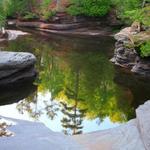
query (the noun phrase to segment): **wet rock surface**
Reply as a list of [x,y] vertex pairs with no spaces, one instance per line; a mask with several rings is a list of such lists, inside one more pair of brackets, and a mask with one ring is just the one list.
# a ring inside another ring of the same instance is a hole
[[133,67],[131,71],[136,73],[137,71],[137,73],[140,72],[140,74],[144,75],[145,76],[149,75],[150,77],[150,60],[146,59],[148,60],[140,59],[140,61],[136,63]]

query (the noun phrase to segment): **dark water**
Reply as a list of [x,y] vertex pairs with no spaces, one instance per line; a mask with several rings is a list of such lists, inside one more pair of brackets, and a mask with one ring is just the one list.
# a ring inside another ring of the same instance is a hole
[[[11,51],[22,51],[31,52],[36,55],[37,59],[36,68],[39,73],[39,78],[35,81],[34,86],[29,86],[25,88],[23,85],[14,89],[3,90],[0,97],[1,104],[5,104],[6,100],[12,103],[20,100],[19,102],[14,104],[0,107],[0,115],[4,115],[8,112],[14,117],[21,116],[30,119],[32,118],[43,122],[50,128],[57,131],[62,131],[68,134],[79,134],[83,132],[88,132],[103,129],[114,127],[135,117],[135,109],[141,104],[150,98],[150,80],[135,75],[110,63],[109,59],[113,56],[114,41],[111,37],[91,38],[85,38],[87,39],[56,36],[52,35],[39,35],[35,33],[30,35],[21,37],[13,41],[0,43],[1,49]],[[12,94],[14,96],[13,101],[9,101]]]

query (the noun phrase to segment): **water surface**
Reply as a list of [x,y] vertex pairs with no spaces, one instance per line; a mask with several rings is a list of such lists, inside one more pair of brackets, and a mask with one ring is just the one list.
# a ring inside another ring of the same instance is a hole
[[[135,109],[146,100],[150,98],[150,80],[145,79],[113,65],[109,60],[113,55],[114,45],[114,41],[111,37],[91,38],[75,38],[50,35],[41,35],[34,33],[24,36],[12,41],[6,41],[0,44],[1,49],[9,51],[23,51],[30,52],[36,55],[37,59],[36,68],[40,74],[38,78],[35,82],[33,91],[33,86],[29,86],[28,90],[32,91],[25,95],[25,90],[20,90],[18,94],[24,94],[24,99],[18,99],[16,90],[12,90],[12,95],[16,95],[16,100],[9,102],[13,104],[0,107],[0,115],[4,115],[10,117],[32,120],[38,120],[46,124],[51,129],[55,131],[62,131],[66,134],[79,134],[83,132],[88,132],[115,127],[135,117]],[[4,90],[0,95],[1,104],[5,105],[5,101],[2,95],[2,93],[8,96],[9,90]],[[21,85],[20,89],[24,89]],[[18,103],[15,103],[17,99]]]

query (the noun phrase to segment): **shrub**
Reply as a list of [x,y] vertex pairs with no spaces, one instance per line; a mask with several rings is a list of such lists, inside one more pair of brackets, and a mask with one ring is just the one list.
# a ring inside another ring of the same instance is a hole
[[116,7],[118,14],[120,18],[124,18],[124,13],[125,15],[126,11],[131,11],[136,9],[141,8],[141,4],[142,6],[141,1],[142,0],[112,0],[113,3]]
[[146,6],[148,7],[145,7],[141,9],[137,9],[129,11],[128,10],[125,14],[125,17],[128,18],[132,21],[137,21],[143,24],[143,25],[150,26],[150,6]]
[[43,19],[47,20],[51,18],[51,17],[55,15],[56,12],[55,11],[50,9],[49,7],[51,3],[51,0],[43,0],[40,5],[40,15]]
[[112,0],[98,0],[94,1],[90,0],[70,0],[71,2],[71,4],[69,8],[67,9],[68,13],[74,16],[75,14],[75,16],[79,15],[90,16],[103,16],[107,14],[110,9],[111,1]]
[[140,49],[140,53],[141,57],[149,57],[150,55],[150,41],[146,42],[146,43],[141,45]]
[[8,12],[9,8],[8,10],[9,1],[5,0],[1,0],[0,3],[0,29],[5,26],[6,20],[6,19]]
[[38,19],[39,18],[37,14],[36,13],[28,12],[27,12],[23,18],[28,20],[33,19]]

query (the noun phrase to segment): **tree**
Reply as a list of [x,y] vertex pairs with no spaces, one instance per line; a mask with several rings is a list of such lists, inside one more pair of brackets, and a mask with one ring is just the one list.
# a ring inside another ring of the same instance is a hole
[[150,26],[150,5],[147,6],[142,8],[139,8],[128,11],[126,11],[124,16],[128,19],[132,21],[137,21],[146,26]]
[[37,6],[36,1],[37,0],[9,0],[9,12],[8,16],[18,17],[18,18],[23,16],[27,14],[26,13],[30,12],[33,13],[34,11],[34,7],[35,7]]

